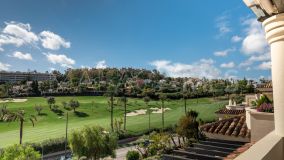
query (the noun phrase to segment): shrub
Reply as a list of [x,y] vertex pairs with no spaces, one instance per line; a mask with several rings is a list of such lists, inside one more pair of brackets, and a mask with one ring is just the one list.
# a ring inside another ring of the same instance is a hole
[[140,155],[138,151],[137,151],[131,150],[133,151],[128,151],[126,157],[127,160],[139,160]]
[[117,138],[114,134],[106,132],[102,127],[96,127],[98,126],[92,127],[86,126],[80,131],[73,131],[70,136],[69,142],[72,152],[76,154],[76,155],[80,157],[85,156],[89,159],[97,159],[105,157],[110,155],[115,158],[115,150],[117,146]]
[[30,144],[36,151],[43,152],[44,155],[47,154],[56,152],[65,150],[65,139],[63,136],[62,138],[58,138],[46,140],[40,143],[34,143]]
[[41,156],[39,152],[35,151],[34,148],[29,145],[14,145],[7,148],[5,148],[5,150],[0,153],[0,159],[3,160],[36,160],[40,159]]
[[258,107],[257,108],[258,113],[259,112],[263,112],[274,113],[274,108],[272,104],[268,103],[264,103],[262,104]]
[[258,107],[265,103],[270,104],[274,103],[265,95],[263,95],[257,100],[256,101],[256,106]]
[[185,137],[188,141],[189,145],[190,144],[192,139],[197,140],[198,140],[199,136],[199,128],[198,130],[199,125],[198,121],[195,119],[198,117],[198,113],[196,111],[190,110],[192,111],[187,112],[186,116],[181,117],[178,122],[177,127],[177,134],[181,136],[181,137]]

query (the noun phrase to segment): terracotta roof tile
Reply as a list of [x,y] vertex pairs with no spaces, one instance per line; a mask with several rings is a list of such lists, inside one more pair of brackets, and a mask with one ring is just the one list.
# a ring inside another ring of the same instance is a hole
[[218,121],[212,123],[206,124],[200,127],[200,129],[202,132],[206,132],[210,133],[219,134],[230,136],[241,137],[245,138],[249,138],[250,136],[250,132],[248,128],[247,127],[245,120],[245,116],[244,115],[242,116],[238,116],[231,118],[225,119]]
[[248,150],[252,145],[254,145],[253,141],[252,143],[247,143],[244,145],[235,150],[234,152],[230,154],[226,157],[225,156],[224,160],[232,160],[239,156],[241,154]]
[[245,112],[244,108],[243,110],[231,110],[226,108],[222,108],[224,109],[221,109],[215,112],[217,114],[228,114],[235,115],[244,114]]

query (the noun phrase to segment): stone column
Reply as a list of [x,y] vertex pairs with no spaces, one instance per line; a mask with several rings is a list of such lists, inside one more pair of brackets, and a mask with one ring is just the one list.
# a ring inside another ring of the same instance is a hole
[[271,59],[272,69],[271,67],[272,73],[273,93],[274,109],[275,131],[276,134],[282,137],[284,137],[284,14],[278,14],[267,19],[263,22],[264,30],[265,28],[266,38],[268,42],[271,46]]

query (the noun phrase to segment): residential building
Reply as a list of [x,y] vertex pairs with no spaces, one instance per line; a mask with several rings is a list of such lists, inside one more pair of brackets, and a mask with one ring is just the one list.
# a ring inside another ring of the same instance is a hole
[[32,72],[11,72],[1,71],[0,74],[0,82],[8,82],[12,83],[22,81],[41,81],[52,80],[56,80],[56,76],[50,73],[46,73]]

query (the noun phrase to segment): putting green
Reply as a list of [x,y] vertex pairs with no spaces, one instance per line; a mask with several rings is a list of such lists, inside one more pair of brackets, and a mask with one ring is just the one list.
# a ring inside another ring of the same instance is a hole
[[[39,97],[29,97],[26,102],[13,103],[11,102],[6,103],[8,109],[13,110],[24,109],[27,117],[30,115],[37,115],[37,120],[33,128],[32,125],[28,120],[24,123],[23,142],[39,142],[50,138],[63,137],[65,134],[65,123],[66,119],[64,115],[68,112],[69,114],[69,131],[80,128],[86,125],[99,125],[106,128],[110,128],[110,113],[108,109],[107,97],[81,96],[76,97],[55,97],[56,103],[59,107],[60,110],[64,112],[62,116],[50,111],[45,98]],[[226,103],[223,101],[214,102],[211,98],[199,98],[198,103],[196,99],[192,99],[188,100],[188,109],[192,109],[200,113],[198,117],[206,121],[212,120],[216,118],[215,111],[222,107]],[[0,122],[0,147],[5,147],[19,142],[19,122]],[[175,124],[184,113],[183,101],[179,100],[170,100],[165,103],[165,107],[172,109],[165,112],[165,125],[167,126]],[[147,130],[148,128],[148,115],[137,115],[139,116],[127,117],[127,130],[132,133],[137,134]],[[139,109],[147,108],[142,99],[132,98],[128,98],[127,112],[130,112]],[[76,99],[80,102],[80,106],[76,115],[72,110],[68,111],[63,108],[62,103],[64,101],[68,102],[72,98]],[[151,126],[157,128],[161,127],[162,124],[161,119],[161,114],[151,114]],[[114,112],[114,118],[118,119],[123,118],[123,106],[115,101]],[[38,116],[34,108],[35,104],[43,106],[42,115]],[[160,101],[152,101],[148,104],[152,107],[160,107]]]

